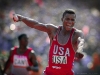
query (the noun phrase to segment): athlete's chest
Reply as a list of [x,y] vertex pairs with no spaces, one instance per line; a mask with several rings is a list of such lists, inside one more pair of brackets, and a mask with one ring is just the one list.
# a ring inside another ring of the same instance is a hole
[[28,61],[27,56],[22,55],[18,55],[16,53],[13,57],[13,65],[16,66],[20,67],[24,67],[28,66]]
[[58,43],[63,44],[67,44],[70,38],[70,34],[68,34],[64,35],[60,33],[60,34],[57,35],[57,39]]
[[18,49],[17,48],[13,56],[13,65],[16,67],[27,67],[28,65],[28,52],[27,54],[28,50],[24,51],[25,50],[21,51]]
[[70,56],[71,49],[69,48],[71,47],[65,46],[61,46],[58,44],[54,44],[52,47],[51,53],[54,55],[66,56]]
[[50,51],[50,57],[52,57],[52,63],[59,64],[67,64],[67,59],[72,58],[73,58],[75,53],[72,47],[66,45],[62,45],[64,46],[58,44],[54,44],[53,46],[52,44],[52,49]]

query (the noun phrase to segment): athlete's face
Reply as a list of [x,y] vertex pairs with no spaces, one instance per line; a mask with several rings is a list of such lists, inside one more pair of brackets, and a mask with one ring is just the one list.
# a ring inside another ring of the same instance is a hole
[[65,14],[65,15],[62,20],[63,21],[63,25],[64,29],[69,30],[71,30],[75,23],[75,14]]
[[23,36],[20,41],[20,44],[24,46],[27,46],[28,44],[28,38],[25,36]]

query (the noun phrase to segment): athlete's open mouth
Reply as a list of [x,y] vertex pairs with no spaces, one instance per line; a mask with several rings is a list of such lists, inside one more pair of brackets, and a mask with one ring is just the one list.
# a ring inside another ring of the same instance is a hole
[[70,26],[65,26],[68,28],[73,28]]

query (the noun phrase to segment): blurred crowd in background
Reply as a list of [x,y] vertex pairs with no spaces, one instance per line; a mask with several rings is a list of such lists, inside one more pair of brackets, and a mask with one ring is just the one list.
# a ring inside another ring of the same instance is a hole
[[77,75],[95,75],[100,74],[100,41],[99,43],[100,37],[100,25],[99,27],[100,21],[100,1],[98,0],[0,0],[0,64],[3,70],[4,63],[7,59],[9,54],[10,49],[14,46],[19,44],[18,43],[17,36],[20,34],[24,33],[28,35],[29,41],[29,46],[33,48],[37,56],[38,61],[41,63],[42,64],[40,64],[43,69],[41,70],[44,70],[47,65],[48,59],[49,44],[49,40],[48,35],[44,32],[39,31],[35,29],[29,27],[24,24],[25,23],[19,22],[15,23],[12,19],[12,15],[11,14],[15,12],[15,13],[20,14],[24,16],[32,18],[40,22],[45,23],[51,23],[55,25],[62,25],[61,19],[63,12],[67,9],[74,9],[76,13],[76,20],[75,27],[82,30],[84,34],[85,42],[84,51],[84,55],[85,55],[83,59],[77,62],[74,62],[74,70],[76,74]]

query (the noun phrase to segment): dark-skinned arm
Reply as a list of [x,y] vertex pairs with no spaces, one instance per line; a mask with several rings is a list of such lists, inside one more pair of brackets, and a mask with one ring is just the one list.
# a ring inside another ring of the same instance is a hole
[[37,72],[39,71],[38,63],[36,57],[36,56],[33,50],[32,50],[30,54],[29,53],[30,61],[31,61],[33,65],[32,66],[28,66],[27,69],[28,71],[32,71]]
[[28,17],[27,17],[17,14],[13,14],[15,15],[16,15],[16,16],[18,20],[16,21],[14,17],[16,17],[14,16],[13,15],[13,20],[16,22],[20,22],[20,21],[24,23],[28,26],[32,28],[34,28],[41,31],[45,32],[50,33],[53,31],[56,31],[54,30],[58,27],[52,24],[47,24],[41,23],[35,20]]
[[8,57],[8,60],[6,62],[4,66],[3,75],[4,75],[4,72],[5,74],[8,68],[10,69],[10,65],[11,63],[10,59],[12,54],[13,49],[12,51],[11,49]]

